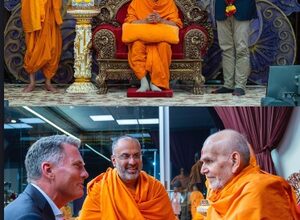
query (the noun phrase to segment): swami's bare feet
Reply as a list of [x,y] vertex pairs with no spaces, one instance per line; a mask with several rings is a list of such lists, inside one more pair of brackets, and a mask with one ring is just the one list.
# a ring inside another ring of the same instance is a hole
[[23,92],[27,93],[32,92],[35,88],[35,84],[30,84],[26,86],[22,91]]
[[158,87],[150,82],[150,87],[152,91],[161,92],[162,90]]
[[149,85],[148,81],[146,77],[143,77],[141,80],[141,85],[139,89],[135,91],[138,92],[147,92],[145,91],[149,90]]

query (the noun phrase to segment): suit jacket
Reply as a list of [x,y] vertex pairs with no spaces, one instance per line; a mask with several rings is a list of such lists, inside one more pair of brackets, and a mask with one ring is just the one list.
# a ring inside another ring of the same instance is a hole
[[[235,0],[234,6],[235,5],[237,10],[235,14],[233,15],[236,19],[241,21],[250,20],[257,17],[256,1],[254,0]],[[215,19],[219,21],[226,20],[227,16],[225,15],[225,11],[226,5],[225,0],[215,0]]]
[[49,204],[46,199],[35,187],[30,184],[29,184],[24,191],[24,192],[19,195],[16,200],[12,202],[4,208],[4,220],[55,220],[55,216]]

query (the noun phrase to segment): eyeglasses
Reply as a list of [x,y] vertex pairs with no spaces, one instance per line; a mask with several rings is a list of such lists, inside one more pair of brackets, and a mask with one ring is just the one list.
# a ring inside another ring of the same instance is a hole
[[118,159],[123,160],[130,160],[128,159],[133,158],[135,160],[140,160],[142,156],[140,153],[134,154],[132,155],[124,153],[118,156],[116,156]]

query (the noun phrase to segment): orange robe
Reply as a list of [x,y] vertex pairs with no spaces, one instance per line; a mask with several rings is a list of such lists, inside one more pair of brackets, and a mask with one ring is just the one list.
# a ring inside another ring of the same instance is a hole
[[21,18],[25,35],[26,52],[24,58],[24,68],[30,75],[41,69],[47,79],[51,79],[57,71],[60,59],[62,47],[62,40],[60,26],[63,22],[60,12],[61,6],[61,0],[21,0]]
[[191,189],[192,189],[193,184],[197,183],[201,183],[201,185],[204,185],[206,179],[205,175],[201,174],[201,169],[203,162],[199,160],[192,166],[189,178],[189,184],[188,188]]
[[141,171],[138,182],[137,187],[135,192],[132,192],[127,188],[119,177],[116,169],[107,168],[109,169],[88,183],[87,195],[80,213],[79,220],[98,220],[102,219],[117,220],[127,220],[158,219],[175,220],[175,218],[168,195],[162,184],[158,180],[142,171]]
[[[169,67],[171,63],[171,55],[172,57],[171,45],[165,42],[153,43],[148,42],[136,41],[136,42],[129,44],[128,60],[130,66],[134,72],[138,79],[142,79],[149,72],[151,80],[153,84],[164,89],[168,89],[169,87],[170,74]],[[137,20],[145,19],[148,15],[154,11],[158,12],[162,18],[175,22],[178,27],[182,28],[182,23],[180,19],[178,14],[178,10],[174,1],[172,0],[160,0],[156,2],[152,0],[132,0],[128,8],[127,16],[124,22],[130,23]]]
[[199,213],[197,213],[197,207],[200,205],[200,201],[204,198],[201,192],[199,191],[193,191],[190,195],[191,212],[192,216],[192,220],[200,220],[204,219],[202,215]]
[[244,219],[255,220],[262,219],[283,220],[300,219],[300,214],[296,209],[296,197],[290,185],[285,180],[280,177],[266,173],[260,170],[258,166],[250,165],[245,168],[242,172],[235,177],[222,189],[218,191],[210,191],[208,199],[210,203],[210,206],[207,213],[207,220],[230,219]]

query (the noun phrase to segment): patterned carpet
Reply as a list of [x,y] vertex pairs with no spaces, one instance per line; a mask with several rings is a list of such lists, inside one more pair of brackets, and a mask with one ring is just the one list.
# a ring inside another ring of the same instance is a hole
[[127,98],[126,94],[127,90],[126,88],[109,88],[108,94],[70,94],[65,91],[69,85],[55,85],[59,91],[55,93],[46,92],[40,84],[32,93],[23,93],[22,90],[25,86],[24,84],[4,84],[4,99],[9,101],[9,106],[45,106],[68,105],[119,106],[260,106],[261,97],[265,97],[266,87],[262,86],[247,86],[246,95],[241,97],[232,96],[231,94],[211,94],[211,91],[217,87],[213,86],[205,86],[204,89],[205,93],[202,95],[195,95],[183,89],[177,88],[174,89],[174,94],[172,98]]

